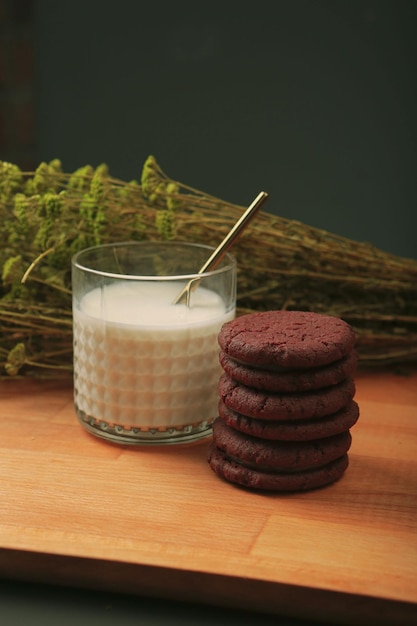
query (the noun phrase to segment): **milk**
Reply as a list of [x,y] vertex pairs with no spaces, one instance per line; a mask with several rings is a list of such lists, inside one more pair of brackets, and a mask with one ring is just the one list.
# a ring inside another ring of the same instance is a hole
[[178,428],[211,420],[217,415],[217,383],[221,372],[218,357],[217,335],[223,323],[234,317],[234,310],[226,312],[223,300],[214,292],[199,286],[191,295],[191,306],[172,303],[185,284],[180,282],[139,282],[126,280],[92,290],[83,297],[79,306],[74,306],[74,372],[75,402],[77,411],[102,424],[121,425],[124,429],[137,428],[141,430]]

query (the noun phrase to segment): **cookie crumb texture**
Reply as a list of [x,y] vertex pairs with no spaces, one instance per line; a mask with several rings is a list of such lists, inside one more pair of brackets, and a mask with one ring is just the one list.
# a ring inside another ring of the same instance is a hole
[[304,491],[330,485],[341,478],[349,465],[348,453],[352,442],[351,428],[356,424],[360,414],[359,407],[354,400],[355,390],[354,378],[357,362],[354,330],[340,318],[310,312],[288,311],[268,311],[241,316],[223,325],[218,337],[221,350],[219,358],[223,371],[218,383],[219,415],[213,426],[213,438],[208,455],[208,462],[213,472],[228,482],[250,489],[281,492]]
[[224,352],[237,361],[257,367],[279,367],[291,369],[316,367],[329,364],[345,357],[355,345],[355,335],[352,327],[339,318],[310,312],[288,311],[270,311],[250,314],[239,317],[223,325],[218,338],[220,346]]

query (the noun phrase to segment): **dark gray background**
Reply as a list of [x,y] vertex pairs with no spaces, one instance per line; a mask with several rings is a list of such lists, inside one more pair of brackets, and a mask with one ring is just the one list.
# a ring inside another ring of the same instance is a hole
[[368,241],[388,251],[417,258],[416,112],[417,4],[415,0],[278,0],[252,2],[131,1],[39,0],[36,4],[36,32],[39,158],[60,157],[67,171],[87,163],[108,163],[113,174],[125,179],[138,178],[145,158],[152,153],[169,176],[232,202],[247,205],[262,188],[271,195],[266,209],[361,241]]

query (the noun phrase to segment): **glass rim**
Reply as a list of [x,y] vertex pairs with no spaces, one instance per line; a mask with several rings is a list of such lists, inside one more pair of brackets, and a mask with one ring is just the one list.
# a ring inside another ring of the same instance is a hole
[[207,249],[207,260],[216,248],[212,246],[205,244],[182,241],[147,241],[131,241],[102,244],[88,247],[79,251],[74,254],[71,260],[72,267],[90,274],[119,280],[162,281],[166,281],[191,280],[197,277],[201,279],[223,273],[232,270],[236,267],[236,260],[234,256],[228,252],[224,256],[221,261],[222,265],[211,270],[199,273],[198,269],[193,273],[157,275],[127,274],[104,271],[95,269],[81,263],[79,258],[86,254],[98,250],[108,248],[158,246],[165,247],[177,245],[192,248]]

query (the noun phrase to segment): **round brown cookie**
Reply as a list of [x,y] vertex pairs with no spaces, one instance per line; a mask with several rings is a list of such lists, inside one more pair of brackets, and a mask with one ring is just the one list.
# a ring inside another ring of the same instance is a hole
[[239,362],[262,368],[281,367],[288,369],[309,368],[325,365],[341,359],[351,351],[355,343],[355,335],[352,327],[339,318],[311,312],[293,311],[267,311],[247,314],[225,323],[218,334],[218,342],[224,352]]
[[246,386],[265,391],[280,392],[290,392],[305,391],[322,388],[339,383],[345,378],[353,376],[356,369],[358,358],[358,353],[354,349],[345,357],[333,363],[324,366],[302,370],[292,370],[288,371],[256,368],[238,362],[221,350],[219,356],[220,363],[224,371],[232,378]]
[[285,420],[317,418],[335,413],[351,402],[355,393],[355,385],[352,378],[348,378],[340,383],[323,389],[296,393],[275,393],[259,391],[245,386],[229,377],[225,372],[219,378],[218,389],[220,398],[226,406],[243,415],[258,419]]
[[218,476],[228,481],[250,489],[266,491],[300,492],[323,487],[335,482],[341,478],[348,466],[348,455],[346,454],[324,466],[318,468],[291,473],[267,473],[243,466],[234,460],[228,458],[226,454],[212,443],[208,455],[208,461],[211,468]]
[[278,421],[254,419],[240,414],[230,409],[220,400],[218,409],[220,416],[227,425],[244,433],[263,439],[287,441],[305,441],[329,437],[343,432],[353,427],[359,418],[359,405],[353,401],[336,413],[321,418],[302,420]]
[[228,457],[237,461],[243,465],[265,472],[284,471],[297,471],[325,465],[346,453],[350,447],[352,439],[350,432],[348,431],[322,439],[302,442],[267,440],[257,438],[243,433],[228,426],[220,417],[213,422],[213,441],[216,447],[224,451]]

